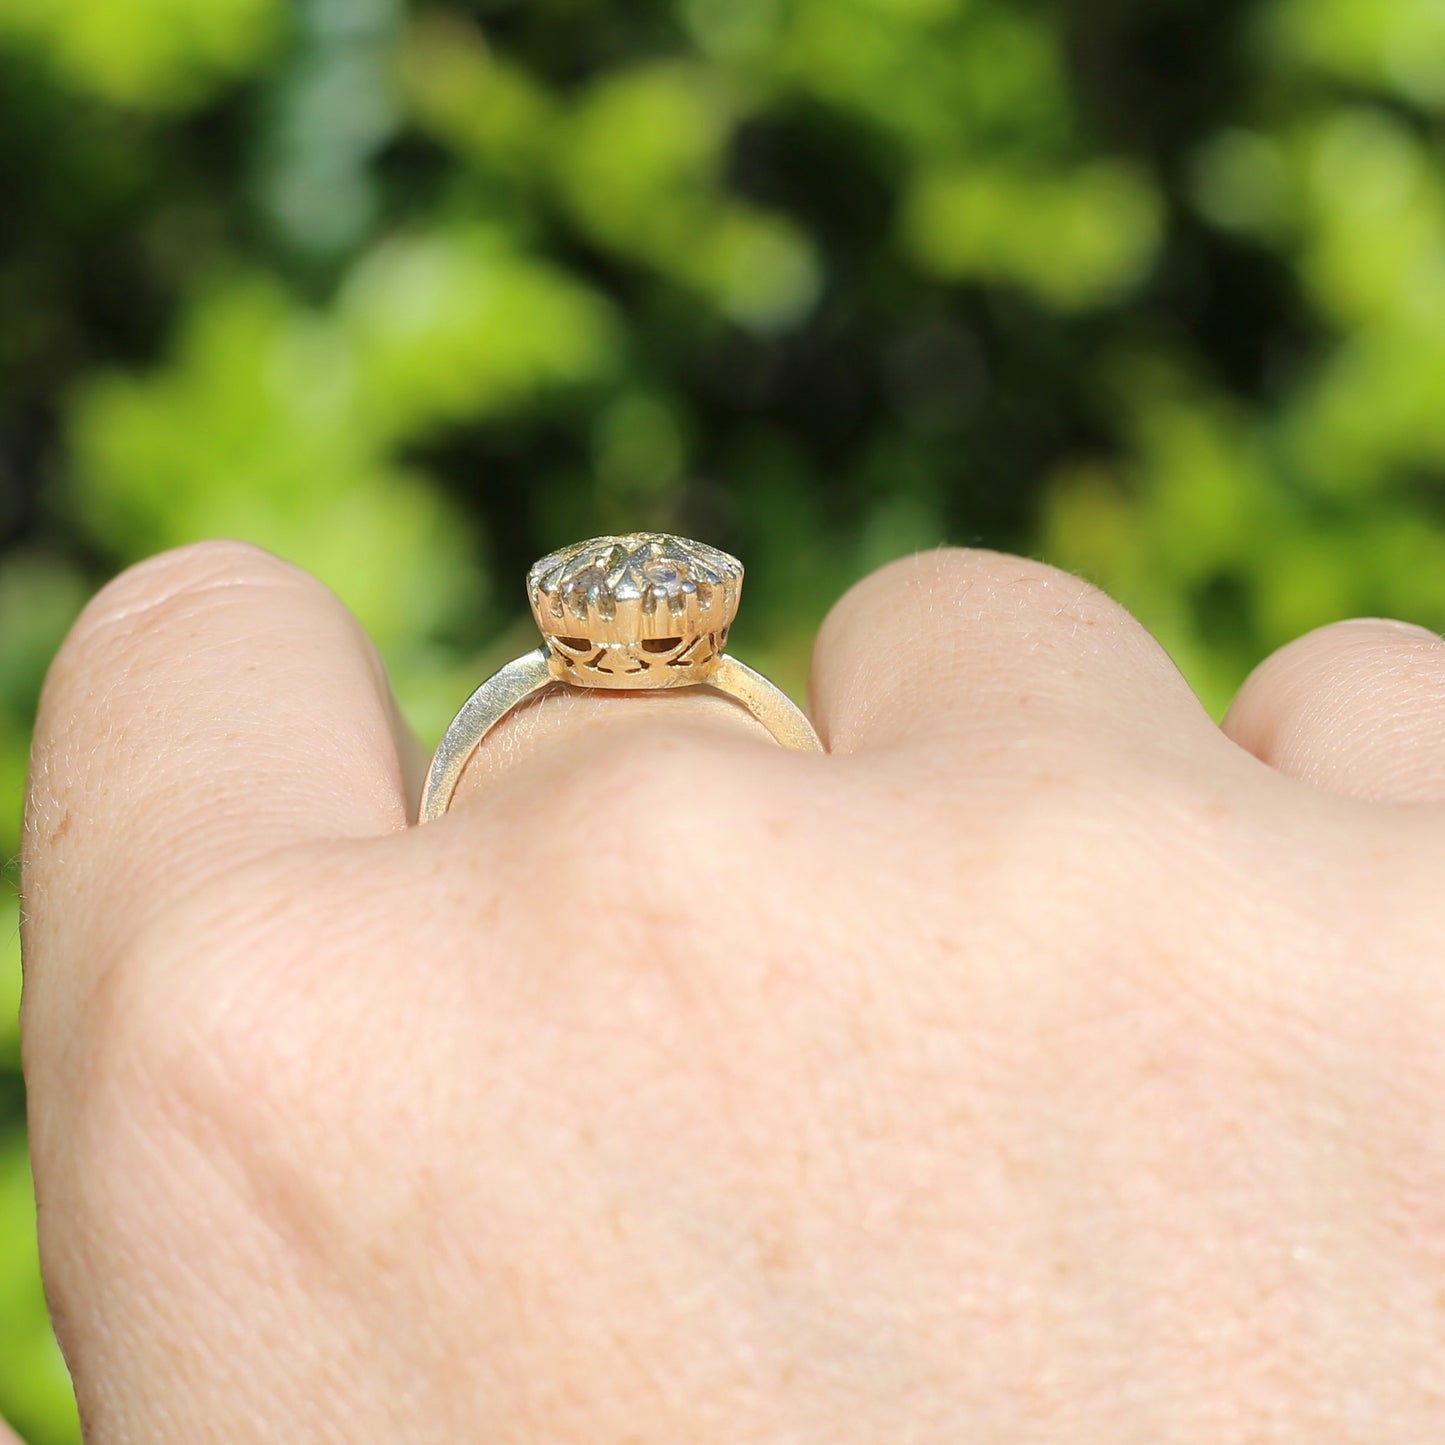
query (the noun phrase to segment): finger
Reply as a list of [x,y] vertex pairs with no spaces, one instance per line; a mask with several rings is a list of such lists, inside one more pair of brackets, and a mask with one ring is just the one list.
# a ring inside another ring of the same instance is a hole
[[883,568],[851,589],[826,618],[815,651],[811,683],[814,719],[830,752],[851,752],[913,742],[993,738],[1000,746],[1015,746],[1039,735],[1106,736],[1122,742],[1186,751],[1218,745],[1218,731],[1161,646],[1126,610],[1080,578],[1034,561],[984,550],[942,549],[913,556]]
[[25,1445],[20,1438],[4,1421],[0,1419],[0,1445]]
[[1383,619],[1361,619],[1325,626],[1285,646],[1263,662],[1246,681],[1222,723],[1223,731],[1242,747],[1281,772],[1323,788],[1357,798],[1393,802],[1445,801],[1445,639],[1419,626]]
[[42,694],[32,753],[22,863],[27,1023],[45,1006],[53,988],[58,1007],[70,1001],[146,921],[184,893],[270,851],[319,839],[384,834],[408,822],[404,764],[414,770],[416,745],[401,722],[373,645],[334,593],[294,565],[244,543],[203,542],[156,556],[113,579],[86,607],[51,666]]

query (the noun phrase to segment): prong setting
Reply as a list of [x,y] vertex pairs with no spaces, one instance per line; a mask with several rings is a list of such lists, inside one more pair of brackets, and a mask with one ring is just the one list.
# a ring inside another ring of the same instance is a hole
[[723,653],[727,632],[737,612],[743,576],[742,563],[721,550],[670,534],[645,532],[591,539],[555,552],[535,563],[528,576],[529,601],[548,648],[554,675],[574,685],[634,689],[680,686],[704,681]]

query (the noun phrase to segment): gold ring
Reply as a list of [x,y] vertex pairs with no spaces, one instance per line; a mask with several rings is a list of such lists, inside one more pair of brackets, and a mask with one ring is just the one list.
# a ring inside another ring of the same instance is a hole
[[596,538],[555,551],[532,566],[526,579],[529,599],[544,645],[496,671],[464,702],[439,744],[423,786],[419,822],[435,819],[447,811],[466,762],[490,730],[523,701],[555,685],[616,690],[652,690],[707,685],[738,700],[785,748],[822,752],[822,744],[805,714],[773,683],[725,652],[727,635],[738,609],[744,570],[739,560],[713,547],[667,534],[646,532]]

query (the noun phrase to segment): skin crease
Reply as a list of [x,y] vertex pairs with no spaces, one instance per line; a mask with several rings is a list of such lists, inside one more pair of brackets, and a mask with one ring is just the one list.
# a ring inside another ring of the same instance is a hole
[[810,707],[831,756],[786,754],[730,703],[695,692],[660,698],[549,696],[488,738],[445,819],[408,828],[426,756],[400,721],[374,650],[332,594],[287,562],[220,541],[151,558],[102,589],[55,659],[38,717],[23,853],[24,1051],[45,1283],[91,1442],[487,1442],[491,1445],[862,1445],[1204,1445],[1204,1441],[1417,1443],[1445,1436],[1445,905],[1445,642],[1383,621],[1323,629],[1264,663],[1216,728],[1145,630],[1097,590],[1040,564],[980,551],[925,552],[866,579],[834,608],[818,641]]

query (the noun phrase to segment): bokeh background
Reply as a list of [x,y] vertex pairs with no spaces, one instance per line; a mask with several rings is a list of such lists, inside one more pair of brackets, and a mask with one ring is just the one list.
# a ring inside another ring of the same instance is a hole
[[1216,713],[1255,660],[1306,628],[1351,613],[1385,613],[1445,626],[1445,6],[1438,0],[469,0],[0,0],[0,851],[10,862],[0,894],[0,1407],[40,1445],[78,1438],[65,1375],[48,1330],[37,1275],[15,1020],[19,983],[14,867],[28,734],[43,668],[86,595],[126,563],[206,534],[249,537],[314,569],[350,603],[381,643],[412,721],[432,740],[484,669],[531,645],[519,579],[532,557],[583,534],[657,524],[726,545],[750,564],[737,650],[800,690],[812,626],[851,579],[900,552],[949,540],[1025,551],[1098,580],[1150,624]]

